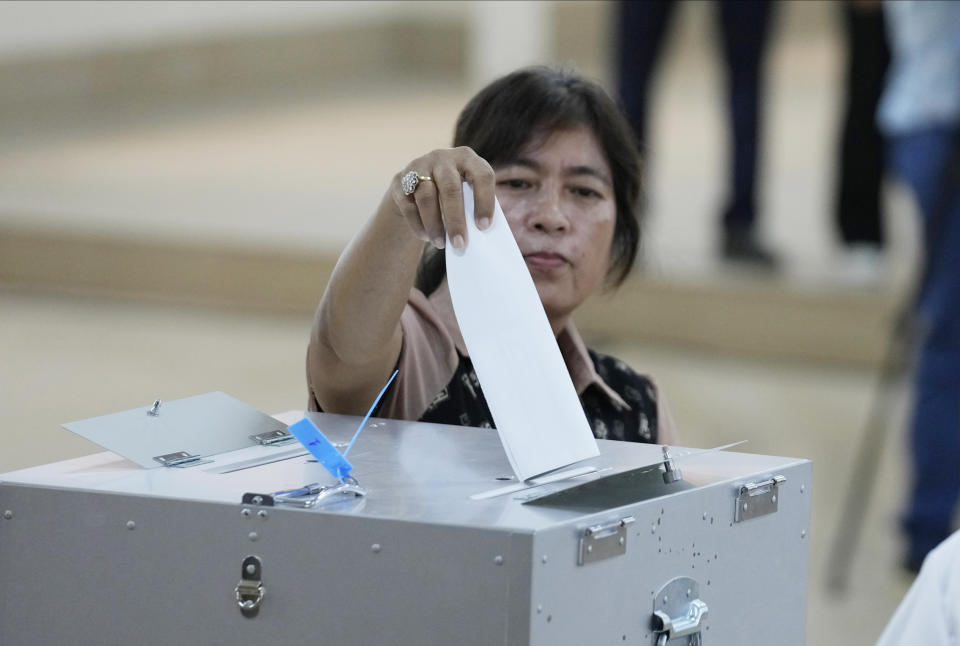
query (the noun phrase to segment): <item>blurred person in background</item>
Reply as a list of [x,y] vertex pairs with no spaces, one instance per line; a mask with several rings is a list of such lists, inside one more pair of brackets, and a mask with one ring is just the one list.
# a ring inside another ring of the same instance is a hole
[[853,284],[877,283],[882,277],[882,264],[885,241],[882,207],[882,182],[885,163],[884,143],[875,118],[889,64],[890,54],[882,5],[878,0],[846,0],[840,3],[847,53],[844,88],[844,109],[834,210],[834,220],[844,253],[841,259],[841,278]]
[[314,322],[307,354],[308,409],[362,415],[395,368],[400,372],[376,410],[380,417],[479,427],[493,427],[493,420],[453,311],[442,250],[448,239],[456,250],[469,246],[461,182],[472,184],[479,237],[491,225],[496,197],[532,277],[563,358],[594,435],[598,438],[670,444],[676,440],[668,412],[653,381],[615,359],[586,348],[570,315],[594,291],[622,283],[633,264],[640,238],[638,202],[640,181],[639,157],[631,130],[614,102],[598,85],[572,73],[536,67],[520,70],[494,81],[469,101],[457,120],[452,148],[430,151],[415,158],[389,181],[379,207],[341,256],[322,297]]
[[[766,0],[717,0],[715,7],[718,17],[729,98],[730,149],[732,153],[727,201],[720,215],[721,231],[720,255],[725,260],[744,264],[763,270],[774,270],[778,264],[778,257],[758,239],[756,232],[757,211],[756,184],[762,86],[761,78],[774,2]],[[675,0],[644,0],[619,2],[618,82],[620,98],[641,147],[646,151],[648,144],[647,126],[650,85],[654,69],[663,48],[664,37],[680,2]]]
[[903,519],[907,542],[904,566],[916,572],[927,553],[950,534],[960,492],[960,143],[960,3],[953,0],[902,0],[884,3],[892,53],[892,63],[878,113],[879,124],[889,143],[888,158],[891,171],[910,188],[923,221],[924,266],[915,308],[919,335],[919,351],[914,378],[914,408],[911,420],[912,485]]

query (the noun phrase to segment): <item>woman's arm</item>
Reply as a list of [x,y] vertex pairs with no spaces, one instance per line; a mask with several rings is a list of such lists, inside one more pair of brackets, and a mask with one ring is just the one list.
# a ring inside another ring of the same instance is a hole
[[[462,198],[462,182],[465,178],[474,187],[478,228],[485,229],[492,217],[495,190],[493,170],[468,147],[434,151],[411,162],[406,169],[394,177],[376,212],[342,254],[320,301],[308,350],[308,368],[311,386],[319,404],[327,412],[362,414],[369,406],[395,366],[402,348],[402,334],[399,320],[415,278],[424,240],[442,248],[447,232],[455,246],[466,246],[467,237]],[[400,186],[400,177],[410,169],[433,179],[420,182],[412,196],[405,196]]]

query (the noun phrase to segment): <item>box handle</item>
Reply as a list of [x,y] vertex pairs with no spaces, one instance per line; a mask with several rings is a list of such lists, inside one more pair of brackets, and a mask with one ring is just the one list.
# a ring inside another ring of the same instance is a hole
[[249,555],[242,561],[241,580],[235,588],[236,603],[244,617],[251,618],[255,617],[258,613],[265,594],[265,588],[261,580],[262,563],[259,557],[254,555]]

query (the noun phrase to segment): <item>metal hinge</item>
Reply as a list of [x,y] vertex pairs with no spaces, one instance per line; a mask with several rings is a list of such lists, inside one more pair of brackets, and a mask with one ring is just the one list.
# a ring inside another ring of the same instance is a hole
[[778,512],[779,498],[778,486],[787,480],[781,475],[776,475],[769,479],[755,483],[748,483],[740,486],[736,500],[735,523]]
[[153,457],[153,459],[166,467],[188,468],[213,462],[209,459],[205,459],[201,456],[193,455],[185,451],[181,451]]
[[589,527],[584,530],[579,542],[579,548],[578,565],[582,565],[624,554],[626,554],[627,526],[634,522],[634,518],[628,516],[618,521]]
[[292,442],[296,439],[292,434],[284,430],[274,430],[255,435],[248,436],[260,445],[267,446],[274,446],[286,444]]

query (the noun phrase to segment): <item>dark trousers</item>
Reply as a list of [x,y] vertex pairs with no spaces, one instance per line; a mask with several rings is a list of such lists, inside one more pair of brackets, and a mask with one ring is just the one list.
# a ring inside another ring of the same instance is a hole
[[[723,213],[723,224],[728,228],[752,228],[756,215],[756,179],[760,117],[761,67],[768,35],[772,3],[764,0],[718,0],[716,4],[728,87],[732,161],[728,202]],[[667,0],[630,0],[619,3],[619,95],[628,118],[635,131],[642,150],[647,146],[646,124],[651,77],[678,2]]]
[[882,6],[871,9],[857,8],[853,2],[842,2],[847,51],[845,90],[845,101],[834,212],[837,230],[844,245],[868,244],[880,247],[885,243],[881,203],[881,185],[884,166],[884,144],[876,122],[876,113],[890,59],[890,54]]
[[921,336],[914,383],[914,409],[912,414],[910,439],[913,476],[908,506],[903,518],[909,544],[909,558],[917,563],[934,547],[951,533],[953,517],[960,497],[960,268],[960,128],[938,127],[893,137],[890,146],[890,167],[911,189],[923,219],[925,263],[917,313]]

